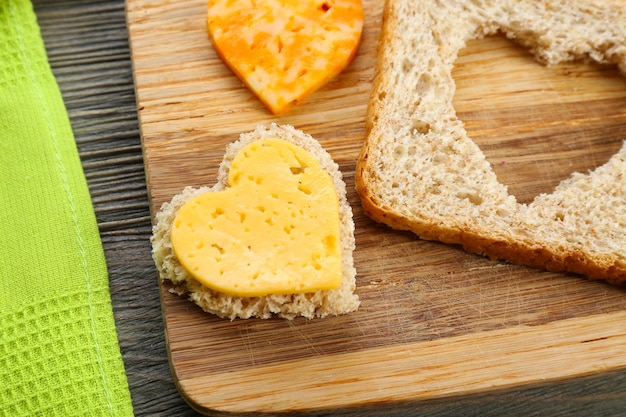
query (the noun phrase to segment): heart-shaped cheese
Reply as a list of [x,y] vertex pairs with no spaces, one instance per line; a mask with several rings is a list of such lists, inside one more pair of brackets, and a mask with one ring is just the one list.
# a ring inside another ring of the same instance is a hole
[[250,143],[239,152],[231,164],[227,189],[201,194],[187,202],[177,213],[171,232],[171,241],[177,259],[193,277],[206,286],[217,291],[236,296],[249,297],[273,294],[293,294],[338,288],[342,280],[342,268],[338,198],[330,175],[322,169],[318,160],[305,150],[288,141],[276,139],[264,139]]
[[281,114],[335,77],[350,63],[359,46],[363,24],[363,12],[360,0],[340,0],[330,1],[308,0],[291,0],[285,1],[269,0],[251,1],[209,0],[207,20],[209,34],[220,57],[241,80],[265,105],[273,114]]

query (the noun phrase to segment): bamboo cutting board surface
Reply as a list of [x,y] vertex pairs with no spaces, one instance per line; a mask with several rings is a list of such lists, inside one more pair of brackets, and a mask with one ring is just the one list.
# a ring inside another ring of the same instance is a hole
[[[363,1],[367,20],[359,53],[344,73],[282,117],[273,117],[222,63],[211,46],[206,30],[206,3],[202,0],[127,0],[127,18],[147,179],[153,213],[185,186],[213,185],[225,146],[257,125],[274,122],[293,125],[316,137],[338,163],[344,175],[355,217],[357,249],[354,254],[361,308],[353,314],[319,320],[225,320],[206,314],[186,299],[171,294],[165,283],[160,288],[171,366],[182,396],[197,410],[235,412],[324,411],[390,405],[556,380],[626,367],[626,296],[624,289],[570,275],[550,273],[489,260],[440,243],[422,241],[411,235],[376,224],[363,215],[354,188],[355,161],[365,134],[364,122],[382,15],[382,1]],[[549,192],[573,171],[585,172],[606,162],[626,138],[626,82],[615,69],[577,63],[548,68],[538,65],[527,52],[501,37],[471,41],[458,58],[454,74],[458,86],[454,104],[471,137],[481,146],[499,178],[521,202],[528,202],[539,193]]]

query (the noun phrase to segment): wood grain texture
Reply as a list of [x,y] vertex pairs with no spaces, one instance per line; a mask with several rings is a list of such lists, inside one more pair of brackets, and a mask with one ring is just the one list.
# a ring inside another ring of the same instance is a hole
[[[146,175],[152,213],[186,185],[212,185],[226,144],[263,122],[289,123],[313,135],[326,147],[343,171],[355,214],[357,249],[354,255],[362,309],[350,315],[321,320],[254,320],[229,322],[207,315],[185,299],[169,294],[167,284],[160,287],[170,359],[176,381],[189,404],[201,411],[318,411],[409,404],[445,397],[475,395],[482,392],[626,368],[623,325],[626,302],[623,289],[562,274],[549,273],[483,259],[450,246],[417,240],[412,234],[399,233],[370,221],[361,211],[353,185],[355,160],[365,134],[364,121],[382,13],[381,2],[364,1],[366,13],[365,30],[359,54],[345,72],[285,116],[272,117],[226,68],[214,52],[206,34],[204,1],[128,0],[127,15]],[[455,106],[468,131],[485,152],[501,181],[522,201],[529,201],[540,192],[548,192],[574,170],[584,171],[605,163],[626,138],[626,85],[615,69],[577,63],[542,68],[523,50],[497,37],[470,42],[457,61]]]
[[[366,405],[373,402],[413,400],[417,398],[439,398],[454,394],[463,386],[465,392],[493,389],[494,385],[510,386],[540,379],[546,382],[573,373],[589,374],[588,362],[597,362],[597,371],[620,365],[626,336],[613,322],[599,323],[596,316],[555,322],[533,329],[531,338],[524,329],[514,328],[412,344],[391,344],[387,347],[334,355],[317,356],[295,361],[287,360],[275,365],[249,367],[243,370],[200,375],[180,381],[183,390],[194,393],[199,404],[220,404],[225,411],[250,412],[301,411],[320,405],[327,409]],[[614,315],[615,319],[626,319],[626,312]],[[541,368],[529,367],[529,363],[541,364]],[[207,386],[220,387],[208,391]]]

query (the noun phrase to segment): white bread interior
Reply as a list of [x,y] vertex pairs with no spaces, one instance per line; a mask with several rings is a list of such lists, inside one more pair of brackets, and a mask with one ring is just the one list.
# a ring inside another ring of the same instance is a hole
[[[228,146],[218,171],[217,182],[214,186],[198,188],[187,187],[169,202],[164,203],[155,217],[152,239],[153,257],[161,280],[170,281],[173,285],[172,291],[180,295],[188,295],[190,299],[207,312],[229,319],[256,317],[266,319],[274,316],[290,319],[300,316],[310,318],[344,314],[357,310],[360,302],[355,292],[356,284],[356,270],[353,264],[353,253],[355,246],[353,214],[346,196],[346,187],[338,166],[319,142],[309,135],[290,126],[273,124],[268,127],[258,126],[255,131],[241,134],[239,139]],[[332,178],[338,196],[341,233],[343,279],[340,288],[332,290],[320,290],[310,293],[287,295],[271,295],[260,297],[238,297],[218,292],[204,286],[191,276],[179,262],[173,251],[170,238],[171,225],[179,208],[192,197],[202,193],[219,191],[225,189],[231,163],[239,151],[248,144],[254,141],[267,138],[284,139],[302,147],[319,160],[323,169],[329,173]]]
[[614,65],[626,76],[626,2],[611,0],[473,0],[437,1],[387,0],[375,74],[367,115],[367,135],[357,163],[355,182],[365,213],[375,220],[397,229],[410,230],[422,238],[461,245],[468,251],[498,259],[553,271],[567,271],[615,283],[626,282],[626,145],[604,165],[587,174],[576,173],[560,184],[551,195],[539,195],[531,204],[520,204],[499,181],[482,151],[468,136],[462,121],[457,118],[452,102],[455,90],[452,69],[458,53],[470,40],[499,32],[530,49],[541,63],[552,64],[568,60],[583,59]]

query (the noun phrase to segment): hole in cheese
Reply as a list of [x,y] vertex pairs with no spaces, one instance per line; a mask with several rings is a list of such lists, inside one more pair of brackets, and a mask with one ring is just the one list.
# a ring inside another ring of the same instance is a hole
[[311,188],[307,185],[302,183],[299,183],[298,188],[298,190],[307,195],[311,194],[312,192]]
[[306,167],[300,166],[292,166],[294,167],[290,167],[290,170],[293,175],[295,175],[302,174],[304,171]]

